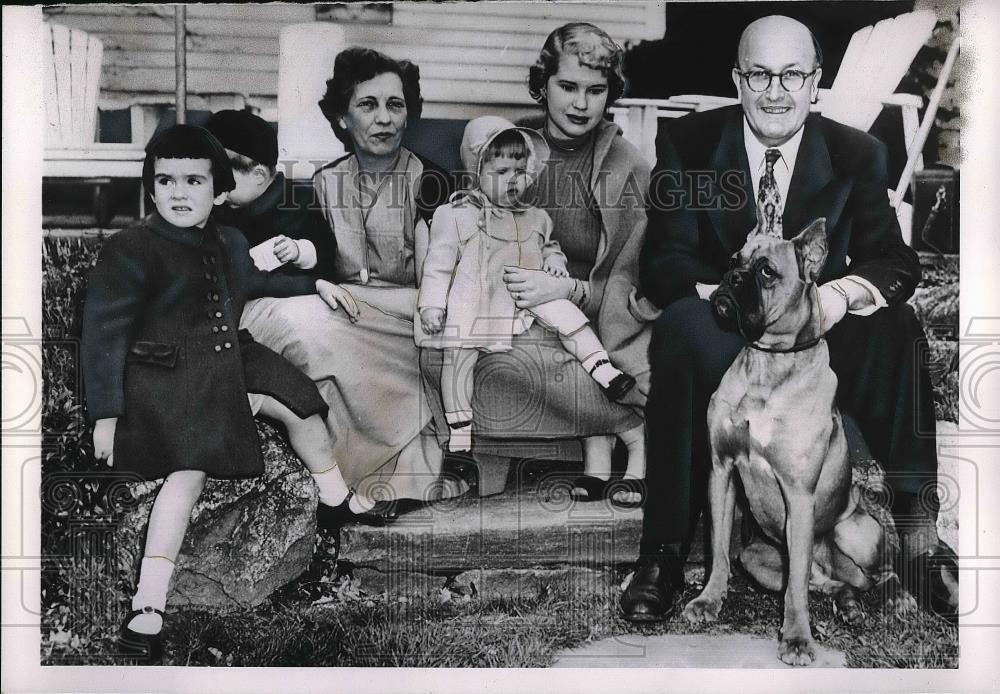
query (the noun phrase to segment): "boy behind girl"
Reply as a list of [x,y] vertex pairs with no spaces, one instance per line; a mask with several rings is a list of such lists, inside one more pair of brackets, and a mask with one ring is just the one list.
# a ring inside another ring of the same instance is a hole
[[314,198],[312,185],[298,185],[276,170],[278,155],[277,135],[269,123],[247,111],[223,110],[212,115],[204,126],[224,147],[232,165],[235,187],[215,214],[219,223],[238,228],[247,239],[252,249],[268,242],[274,244],[251,251],[255,261],[261,269],[270,270],[282,265],[278,271],[289,274],[324,275],[334,251],[332,234]]

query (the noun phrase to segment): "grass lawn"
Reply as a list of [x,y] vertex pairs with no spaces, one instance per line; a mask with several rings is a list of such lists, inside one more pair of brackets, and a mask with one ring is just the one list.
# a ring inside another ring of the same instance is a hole
[[[167,664],[203,666],[543,667],[550,665],[559,651],[611,636],[698,633],[716,634],[743,633],[777,639],[781,616],[781,596],[760,591],[735,575],[718,624],[692,627],[678,615],[661,624],[635,625],[621,619],[617,605],[622,586],[610,584],[605,592],[576,592],[572,587],[542,588],[538,594],[507,598],[480,598],[447,589],[426,597],[412,598],[366,594],[350,576],[340,575],[328,541],[320,538],[311,570],[258,608],[223,615],[191,610],[169,615],[166,628]],[[958,629],[922,611],[903,619],[882,613],[877,592],[872,590],[862,601],[868,620],[864,627],[846,627],[835,615],[832,600],[814,594],[811,611],[814,636],[825,647],[845,651],[850,668],[953,668],[958,666]],[[82,640],[43,638],[43,664],[116,664],[113,626]],[[678,602],[678,608],[696,595],[700,587],[690,583]]]

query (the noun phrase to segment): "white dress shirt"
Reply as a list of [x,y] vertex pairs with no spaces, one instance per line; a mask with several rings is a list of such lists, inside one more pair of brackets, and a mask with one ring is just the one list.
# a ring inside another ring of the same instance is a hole
[[[764,174],[766,167],[765,153],[769,149],[777,149],[781,155],[774,165],[774,175],[781,197],[781,206],[784,207],[802,138],[804,127],[800,128],[789,140],[777,147],[769,147],[757,140],[748,122],[744,117],[744,142],[750,170],[754,194],[754,205],[759,193],[760,181]],[[849,312],[855,315],[864,316],[872,314],[877,310],[888,305],[880,291],[866,279],[852,274],[831,282],[843,289],[842,281],[853,282],[867,289],[874,300],[873,304]]]

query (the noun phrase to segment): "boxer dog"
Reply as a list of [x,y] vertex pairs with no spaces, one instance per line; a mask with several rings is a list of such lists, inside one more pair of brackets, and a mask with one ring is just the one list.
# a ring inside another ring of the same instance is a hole
[[682,614],[692,623],[715,621],[727,591],[730,569],[729,549],[733,522],[735,494],[733,470],[737,468],[753,515],[764,536],[755,538],[738,556],[743,567],[765,589],[784,592],[784,617],[777,656],[788,665],[808,665],[816,658],[809,620],[808,589],[832,595],[847,623],[857,624],[863,616],[854,593],[882,583],[888,603],[899,613],[917,607],[914,599],[903,590],[893,570],[882,526],[860,506],[860,490],[852,485],[852,473],[841,416],[834,403],[838,379],[830,367],[828,347],[823,335],[816,282],[827,257],[825,219],[819,218],[790,240],[760,232],[764,227],[761,219],[711,298],[713,310],[721,323],[741,332],[748,342],[725,374],[707,408],[712,456],[709,489],[713,559],[709,578],[701,594],[687,604]]

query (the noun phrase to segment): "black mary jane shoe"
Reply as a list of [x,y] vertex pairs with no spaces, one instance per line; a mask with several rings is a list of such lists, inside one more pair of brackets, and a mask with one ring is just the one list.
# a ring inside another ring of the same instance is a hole
[[335,532],[345,525],[353,523],[377,527],[386,525],[394,519],[382,514],[376,513],[374,508],[368,512],[354,513],[350,508],[350,501],[354,494],[354,490],[350,490],[344,500],[338,506],[330,506],[321,502],[318,503],[316,512],[317,526],[328,531]]
[[[618,402],[633,389],[636,384],[636,379],[631,375],[624,373],[620,373],[606,386],[600,386],[603,392],[608,399],[614,402]],[[606,359],[601,359],[594,364],[590,371],[591,376],[598,367],[611,363]]]
[[[624,509],[632,509],[641,507],[645,500],[646,496],[646,486],[643,479],[628,478],[618,480],[608,483],[605,492],[605,496],[613,506]],[[629,493],[637,493],[641,498],[635,502],[617,501],[614,496],[620,492]]]
[[134,631],[128,626],[134,618],[142,614],[157,613],[164,619],[164,611],[149,606],[139,609],[135,609],[128,612],[122,624],[119,634],[117,643],[120,654],[142,665],[158,665],[163,659],[163,645],[162,632],[155,634],[145,634]]
[[586,495],[574,494],[570,494],[575,501],[584,503],[602,501],[605,497],[606,491],[609,484],[609,480],[604,480],[591,475],[583,475],[576,478],[573,482],[573,489],[583,489]]

